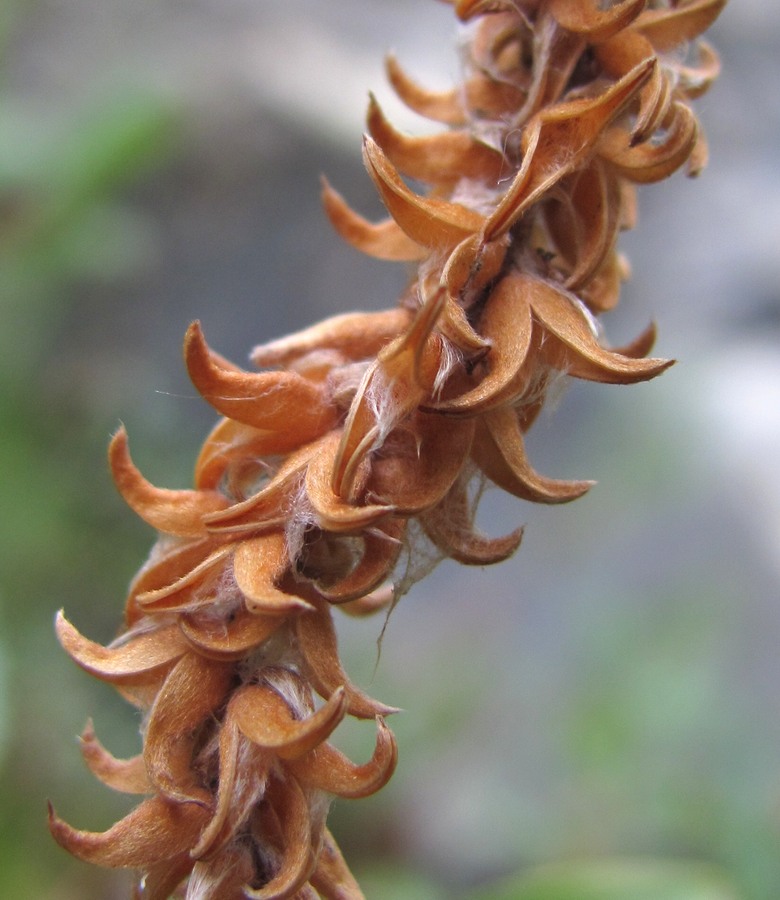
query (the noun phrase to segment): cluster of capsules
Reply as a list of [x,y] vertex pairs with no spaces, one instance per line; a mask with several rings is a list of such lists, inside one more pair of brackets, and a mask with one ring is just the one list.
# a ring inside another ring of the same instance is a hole
[[[114,436],[108,456],[117,487],[131,508],[160,534],[150,556],[130,587],[121,636],[107,648],[83,637],[60,613],[56,627],[61,645],[76,662],[143,711],[142,753],[119,760],[100,744],[90,725],[82,736],[83,756],[94,774],[111,788],[143,797],[127,816],[103,833],[75,830],[51,811],[50,826],[55,839],[75,856],[98,865],[137,869],[136,896],[154,900],[170,897],[352,900],[363,896],[325,823],[331,797],[364,797],[384,786],[394,770],[398,751],[384,718],[393,711],[352,684],[339,659],[331,608],[362,616],[391,602],[404,554],[421,540],[441,556],[480,566],[505,559],[518,548],[522,530],[490,538],[475,528],[476,483],[487,481],[524,500],[552,504],[579,498],[591,483],[550,479],[533,470],[523,443],[553,381],[565,376],[621,385],[653,378],[671,363],[647,356],[655,335],[651,327],[625,348],[610,349],[600,336],[596,317],[616,304],[627,266],[615,248],[617,234],[634,224],[636,185],[659,181],[681,167],[696,175],[706,161],[706,145],[690,104],[718,75],[717,54],[698,36],[716,19],[726,0],[499,0],[450,2],[464,27],[462,83],[450,91],[427,91],[390,59],[387,74],[396,92],[412,110],[445,126],[439,133],[417,138],[397,131],[371,98],[364,161],[389,215],[384,221],[368,222],[325,182],[323,203],[334,228],[355,248],[374,257],[411,264],[412,277],[397,306],[385,312],[343,314],[252,351],[253,371],[237,368],[209,348],[197,322],[187,332],[183,354],[191,380],[223,418],[203,443],[192,490],[164,490],[151,485],[133,465],[123,429]],[[368,762],[353,763],[327,739],[347,715],[376,721],[376,749]],[[430,187],[417,194],[401,176]]]

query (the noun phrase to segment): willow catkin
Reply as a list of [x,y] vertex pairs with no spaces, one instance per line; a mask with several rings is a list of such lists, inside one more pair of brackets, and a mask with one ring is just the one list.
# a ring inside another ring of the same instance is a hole
[[[476,481],[487,480],[523,500],[552,504],[579,498],[591,482],[559,480],[537,473],[527,458],[523,439],[542,407],[551,384],[564,376],[624,385],[659,375],[671,362],[647,356],[655,336],[650,328],[625,348],[611,349],[601,338],[597,317],[617,304],[625,265],[616,249],[617,234],[635,222],[635,185],[661,180],[683,166],[696,175],[706,162],[706,144],[690,104],[716,78],[718,56],[699,37],[725,5],[725,0],[624,0],[606,6],[593,0],[460,0],[452,4],[466,31],[463,82],[451,91],[431,92],[420,86],[391,57],[386,68],[393,87],[407,106],[444,126],[439,133],[419,138],[398,132],[371,98],[364,162],[389,215],[380,223],[367,221],[324,181],[324,207],[335,229],[355,248],[374,257],[411,264],[415,273],[395,310],[340,315],[252,350],[253,372],[233,366],[211,351],[197,322],[187,332],[183,355],[193,384],[223,417],[207,437],[196,463],[193,490],[164,490],[147,483],[132,461],[123,429],[112,440],[109,457],[116,485],[131,508],[161,535],[129,590],[122,637],[106,648],[83,637],[60,613],[56,628],[63,647],[77,663],[143,710],[143,751],[133,759],[117,760],[100,744],[90,724],[81,739],[85,762],[111,788],[144,797],[131,813],[103,834],[75,830],[51,812],[50,827],[57,842],[86,862],[138,870],[137,896],[162,900],[175,892],[188,898],[358,898],[362,895],[325,824],[330,797],[365,797],[384,786],[396,766],[396,744],[384,718],[395,711],[352,684],[339,661],[332,609],[363,616],[398,597],[425,568],[408,563],[416,545],[427,543],[429,557],[482,565],[504,560],[519,547],[522,531],[489,538],[475,529]],[[327,741],[346,715],[376,720],[376,746],[370,761],[354,764]],[[429,185],[427,194],[413,192],[402,176]]]

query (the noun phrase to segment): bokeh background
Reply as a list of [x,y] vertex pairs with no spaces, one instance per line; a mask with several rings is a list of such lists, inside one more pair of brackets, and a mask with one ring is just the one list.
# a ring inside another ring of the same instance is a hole
[[[681,176],[640,192],[640,227],[623,241],[635,272],[605,330],[615,344],[630,339],[653,317],[660,326],[658,353],[680,361],[658,381],[629,388],[573,384],[533,430],[531,459],[545,475],[599,479],[591,494],[570,506],[546,510],[488,495],[480,521],[494,535],[526,522],[525,542],[514,560],[488,571],[444,564],[398,605],[377,648],[383,620],[339,623],[346,668],[370,693],[406,710],[394,719],[402,759],[393,782],[375,799],[335,804],[331,823],[371,899],[462,897],[497,878],[553,860],[640,856],[703,861],[744,900],[780,897],[780,226],[780,5],[760,0],[732,0],[711,35],[725,64],[721,80],[699,106],[711,143],[711,166],[696,182]],[[46,798],[72,823],[100,831],[130,807],[85,773],[75,739],[90,714],[102,739],[118,755],[137,753],[137,714],[68,661],[53,638],[52,617],[60,606],[89,637],[108,642],[117,628],[125,586],[154,538],[119,501],[105,469],[105,444],[120,420],[128,427],[134,459],[153,483],[187,487],[197,448],[215,418],[186,380],[178,348],[187,323],[199,317],[212,347],[240,363],[257,343],[340,311],[391,306],[406,277],[401,267],[361,258],[332,234],[318,205],[320,172],[368,216],[381,212],[359,158],[367,90],[374,90],[395,123],[417,132],[430,128],[394,102],[381,68],[389,48],[422,83],[444,87],[458,77],[456,26],[449,6],[426,0],[4,0],[0,14],[0,641],[0,897],[70,900],[127,896],[127,876],[76,864],[52,843],[45,826]],[[345,728],[341,745],[358,758],[371,752],[372,727]]]

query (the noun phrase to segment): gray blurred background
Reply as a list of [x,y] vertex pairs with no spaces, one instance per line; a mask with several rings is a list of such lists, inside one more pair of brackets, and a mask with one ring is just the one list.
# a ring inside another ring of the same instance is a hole
[[[390,618],[379,657],[380,620],[338,621],[347,670],[369,693],[406,710],[394,719],[402,756],[394,781],[375,799],[334,804],[331,824],[371,899],[459,897],[493,879],[549,860],[609,856],[653,856],[710,861],[746,900],[780,897],[780,478],[780,233],[779,5],[761,0],[733,0],[710,35],[722,54],[723,77],[698,107],[711,144],[711,163],[698,181],[677,177],[640,191],[640,226],[622,242],[634,268],[619,310],[603,321],[612,343],[626,342],[653,318],[659,325],[658,354],[679,360],[660,380],[631,388],[572,384],[529,441],[533,464],[549,476],[598,479],[590,495],[567,507],[545,509],[489,494],[480,518],[494,535],[526,523],[524,543],[514,560],[489,570],[443,565],[405,598]],[[93,714],[98,734],[117,755],[138,752],[136,713],[70,663],[53,639],[52,618],[60,606],[88,636],[107,642],[118,625],[125,586],[154,538],[117,498],[104,465],[106,440],[120,420],[127,424],[134,458],[149,479],[164,486],[187,487],[199,443],[215,418],[187,381],[178,350],[187,323],[198,317],[213,348],[241,364],[254,344],[341,311],[390,307],[406,279],[403,267],[362,258],[333,235],[318,204],[320,172],[368,217],[382,214],[359,157],[367,90],[375,92],[394,123],[418,133],[431,127],[400,107],[385,84],[381,60],[390,48],[421,83],[443,88],[459,77],[452,8],[432,0],[155,0],[5,0],[0,11],[0,379],[0,766],[0,896],[69,900],[126,896],[126,875],[89,870],[54,847],[45,828],[45,799],[74,825],[102,830],[130,807],[84,772],[74,737]],[[355,725],[341,736],[341,745],[360,760],[370,754],[372,727]]]

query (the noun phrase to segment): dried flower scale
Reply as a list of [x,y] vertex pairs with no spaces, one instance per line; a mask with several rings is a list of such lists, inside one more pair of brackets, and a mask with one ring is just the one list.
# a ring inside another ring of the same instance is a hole
[[[525,454],[524,437],[543,405],[550,384],[562,375],[617,385],[647,380],[663,372],[671,362],[647,356],[655,337],[651,328],[620,350],[605,346],[595,317],[616,305],[627,265],[616,250],[617,234],[635,223],[635,185],[658,181],[681,168],[696,175],[706,163],[706,142],[690,105],[718,76],[718,56],[699,36],[716,19],[726,0],[449,0],[464,27],[464,81],[452,91],[428,92],[390,58],[387,77],[406,106],[443,126],[438,134],[418,138],[397,131],[370,98],[364,163],[390,216],[376,224],[360,216],[327,181],[321,190],[325,209],[338,234],[364,254],[409,264],[414,273],[397,307],[380,313],[347,313],[252,350],[253,372],[232,365],[209,348],[197,322],[186,333],[183,356],[193,384],[223,418],[204,441],[191,490],[165,490],[148,483],[132,462],[124,429],[115,434],[108,454],[115,483],[130,508],[160,533],[150,557],[130,586],[121,636],[107,648],[84,638],[60,613],[57,637],[73,660],[143,711],[143,752],[131,759],[116,759],[98,740],[90,722],[82,736],[82,755],[95,776],[113,789],[142,797],[128,815],[103,834],[77,830],[50,812],[51,833],[62,846],[87,863],[138,870],[136,896],[146,898],[358,898],[363,896],[325,823],[331,797],[365,797],[385,785],[396,767],[396,743],[385,719],[396,710],[368,696],[350,681],[339,659],[332,607],[363,616],[387,606],[421,573],[408,561],[419,541],[433,554],[477,566],[504,560],[518,548],[522,531],[489,538],[474,528],[476,486],[486,479],[523,500],[550,504],[571,501],[587,491],[591,482],[558,480],[536,472]],[[369,761],[351,762],[327,740],[346,715],[376,721],[376,745]],[[430,186],[426,194],[414,193],[403,176]]]

